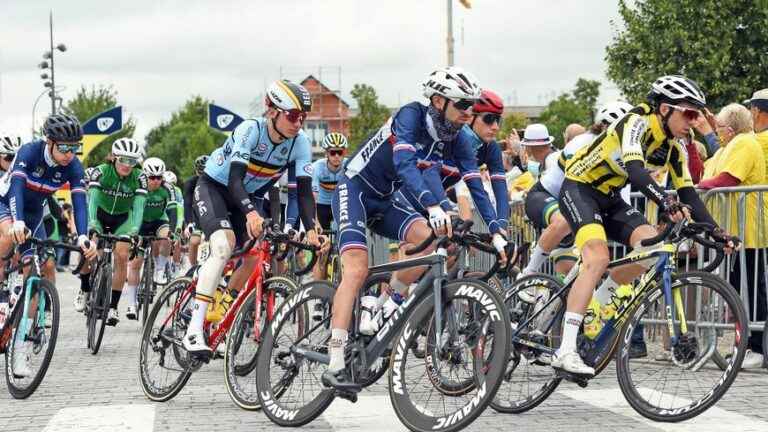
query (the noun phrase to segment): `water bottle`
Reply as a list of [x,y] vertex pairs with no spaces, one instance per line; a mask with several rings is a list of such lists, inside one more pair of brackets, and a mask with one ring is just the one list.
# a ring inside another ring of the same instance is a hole
[[602,330],[603,324],[601,317],[601,310],[602,306],[598,300],[593,297],[590,302],[585,313],[583,321],[583,331],[585,336],[590,339],[594,339],[600,332]]
[[373,335],[379,330],[380,313],[378,305],[378,298],[375,296],[364,296],[360,299],[361,305],[360,332],[365,335]]

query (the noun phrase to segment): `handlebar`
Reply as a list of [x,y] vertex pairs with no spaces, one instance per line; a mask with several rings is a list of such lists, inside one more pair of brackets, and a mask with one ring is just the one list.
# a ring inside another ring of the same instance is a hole
[[[263,230],[262,235],[258,238],[251,238],[245,242],[243,246],[232,253],[231,258],[236,258],[244,254],[250,250],[261,241],[266,241],[270,242],[274,245],[282,243],[288,246],[307,251],[311,253],[311,258],[307,265],[293,272],[298,276],[304,275],[312,270],[317,260],[317,254],[315,253],[319,248],[299,241],[293,240],[291,233],[284,233],[280,231],[279,226],[272,226],[271,219],[265,219],[262,226]],[[278,261],[284,259],[289,247],[285,252],[281,254],[283,258],[277,257]]]
[[[83,256],[81,248],[77,245],[46,239],[42,240],[32,237],[27,240],[31,243],[43,248],[52,248],[63,249],[80,254],[80,258],[77,267],[70,272],[74,275],[79,274],[86,261]],[[90,241],[86,241],[86,247],[90,247]],[[21,267],[29,264],[27,263],[21,265]]]

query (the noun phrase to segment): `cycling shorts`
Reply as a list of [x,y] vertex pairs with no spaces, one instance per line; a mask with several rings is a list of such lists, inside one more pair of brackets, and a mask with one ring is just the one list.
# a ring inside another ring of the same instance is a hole
[[118,236],[123,235],[129,235],[132,229],[132,225],[129,217],[130,213],[115,214],[111,214],[97,207],[97,220],[101,225],[105,234],[110,234]]
[[193,208],[199,220],[201,228],[208,239],[216,231],[223,229],[232,230],[236,238],[237,245],[242,245],[247,238],[246,218],[226,187],[214,180],[209,179],[206,175],[202,175],[198,180],[194,193],[195,203]]
[[169,228],[169,220],[161,218],[153,221],[146,221],[141,224],[139,231],[139,235],[144,236],[160,236],[160,231],[164,228]]
[[605,194],[586,184],[566,179],[563,184],[559,201],[560,210],[575,234],[575,246],[580,249],[589,240],[597,239],[605,241],[609,238],[628,246],[631,235],[639,226],[648,224],[644,216],[636,209],[632,207],[622,199],[618,191]]
[[367,249],[366,226],[374,232],[390,239],[404,241],[411,226],[419,220],[426,221],[413,207],[393,199],[392,195],[383,197],[374,191],[358,176],[351,179],[344,175],[340,180],[334,193],[332,201],[333,219],[337,221],[339,233],[339,241],[338,245],[340,254],[349,249]]
[[320,224],[324,232],[332,231],[334,223],[332,209],[332,205],[317,204],[317,217]]
[[[26,208],[24,220],[26,226],[32,233],[32,237],[40,240],[44,240],[48,238],[47,232],[43,220],[43,213],[42,208],[35,210]],[[0,221],[7,221],[12,224],[12,214],[7,204],[0,200]],[[32,251],[32,244],[28,241],[20,246],[19,250],[23,256],[29,256]],[[47,252],[50,256],[50,251]]]
[[[525,210],[527,218],[530,220],[539,234],[549,226],[552,218],[555,214],[560,213],[558,199],[549,194],[540,183],[537,183],[528,191],[525,202]],[[563,250],[572,249],[574,244],[574,235],[571,233],[561,240],[556,250],[563,249]],[[573,254],[560,254],[566,259],[576,258]],[[556,253],[553,250],[552,254]]]

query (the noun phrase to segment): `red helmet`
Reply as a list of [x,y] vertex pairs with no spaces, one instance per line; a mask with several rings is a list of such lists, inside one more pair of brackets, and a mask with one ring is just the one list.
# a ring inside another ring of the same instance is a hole
[[474,105],[472,110],[476,113],[489,113],[502,114],[504,107],[503,100],[495,93],[489,90],[483,89],[480,98]]

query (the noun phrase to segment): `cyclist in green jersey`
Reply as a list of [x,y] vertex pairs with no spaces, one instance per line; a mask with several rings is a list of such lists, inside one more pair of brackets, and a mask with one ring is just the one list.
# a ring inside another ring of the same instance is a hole
[[171,170],[166,170],[163,176],[166,182],[173,186],[176,199],[176,213],[177,211],[176,220],[177,222],[175,227],[172,226],[172,272],[173,277],[181,270],[182,248],[181,241],[180,239],[184,221],[184,205],[183,194],[181,190],[177,185],[177,177]]
[[[164,162],[160,158],[152,157],[143,162],[143,172],[148,181],[146,202],[143,214],[143,219],[139,229],[139,235],[146,236],[155,236],[168,239],[171,226],[176,226],[177,220],[175,192],[172,185],[166,182],[163,176],[166,168]],[[143,257],[136,257],[129,263],[128,279],[125,290],[128,303],[126,311],[126,318],[133,320],[138,319],[136,294],[143,261]],[[170,252],[170,243],[167,239],[154,242],[152,250],[159,252],[155,258],[156,269],[154,279],[158,283],[165,283],[165,270]]]
[[[140,147],[132,138],[121,138],[113,143],[112,150],[107,163],[91,168],[87,172],[89,202],[88,208],[89,230],[99,233],[107,233],[115,235],[134,236],[138,234],[143,217],[147,194],[148,180],[138,165],[142,155]],[[119,321],[117,308],[126,278],[130,243],[120,242],[114,245],[113,260],[112,295],[107,325],[114,326]],[[84,310],[85,293],[90,291],[89,277],[85,276],[81,278],[81,292],[75,297],[75,310],[80,311]],[[86,274],[91,271],[87,268]]]

